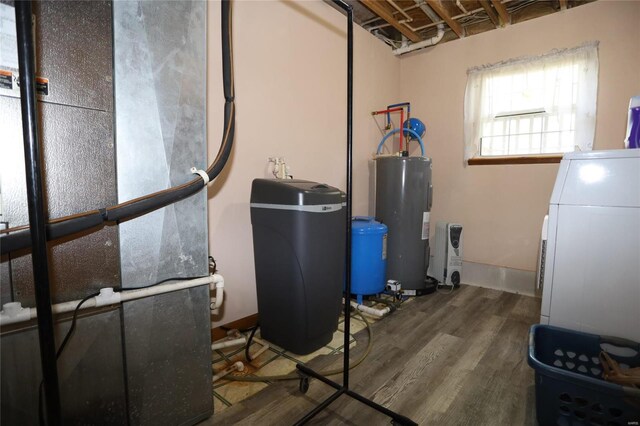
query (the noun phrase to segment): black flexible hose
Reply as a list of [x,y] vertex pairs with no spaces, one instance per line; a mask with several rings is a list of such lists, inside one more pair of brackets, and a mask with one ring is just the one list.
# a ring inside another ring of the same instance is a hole
[[[59,218],[49,222],[46,226],[46,240],[52,240],[71,235],[100,226],[107,222],[113,222],[117,223],[137,217],[182,200],[192,195],[206,187],[202,178],[198,177],[183,184],[141,197],[113,206]],[[221,5],[221,27],[223,90],[225,99],[222,141],[216,158],[206,171],[210,181],[214,180],[224,168],[230,155],[233,144],[235,129],[235,100],[232,45],[232,9],[230,0],[222,0]],[[27,248],[31,246],[30,230],[26,227],[19,227],[0,231],[0,254],[4,254],[14,251]]]
[[259,327],[259,322],[258,322],[255,327],[252,328],[249,337],[245,346],[245,357],[248,362],[252,362],[253,360],[250,355],[250,352],[249,352],[252,341],[256,332]]

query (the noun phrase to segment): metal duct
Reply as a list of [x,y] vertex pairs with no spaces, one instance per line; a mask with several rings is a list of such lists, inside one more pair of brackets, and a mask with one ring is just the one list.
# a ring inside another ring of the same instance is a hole
[[[177,2],[34,1],[37,75],[48,79],[46,90],[38,97],[48,213],[51,219],[107,206],[193,179],[188,173],[190,167],[206,168],[205,107],[206,83],[206,2],[194,1]],[[125,303],[121,306],[82,313],[75,332],[58,364],[63,424],[192,424],[209,416],[212,411],[208,289],[203,287]],[[111,286],[136,287],[176,276],[207,275],[206,191],[201,192],[176,204],[137,219],[48,242],[53,302],[79,299],[99,288]],[[38,425],[38,388],[41,380],[37,333],[34,323],[3,328],[0,343],[2,424]],[[19,92],[4,80],[0,83],[0,127],[2,131],[2,152],[0,156],[0,229],[27,224]],[[0,302],[16,301],[33,307],[33,283],[29,248],[3,255],[0,264]],[[69,316],[56,318],[56,342],[60,343],[69,326]],[[15,77],[18,70],[2,51],[0,69]],[[13,14],[12,2],[0,0],[0,13]]]
[[[139,1],[113,2],[118,198],[119,203],[192,180],[191,167],[206,169],[206,1],[157,2]],[[130,420],[132,424],[167,425],[183,424],[208,417],[212,410],[212,389],[210,339],[209,288],[200,287],[145,299],[123,303],[125,350],[129,388]],[[148,285],[171,277],[194,277],[208,274],[208,240],[205,190],[176,203],[119,225],[123,288]],[[176,395],[189,395],[177,400]],[[149,392],[160,388],[163,392]]]

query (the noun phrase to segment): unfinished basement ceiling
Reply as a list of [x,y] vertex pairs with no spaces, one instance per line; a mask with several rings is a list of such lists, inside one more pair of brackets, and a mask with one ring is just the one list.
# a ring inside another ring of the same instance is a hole
[[[428,44],[430,39],[440,44],[448,41],[470,36],[508,25],[512,25],[591,2],[596,0],[424,0],[346,0],[353,6],[355,22],[395,49],[419,43]],[[411,49],[403,49],[395,53],[403,53]]]

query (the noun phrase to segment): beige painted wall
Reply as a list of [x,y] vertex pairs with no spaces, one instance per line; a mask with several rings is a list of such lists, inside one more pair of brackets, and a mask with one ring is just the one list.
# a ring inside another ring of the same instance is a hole
[[463,166],[463,104],[466,81],[466,70],[470,67],[522,56],[543,54],[554,48],[572,47],[591,40],[600,40],[599,55],[600,65],[595,150],[623,148],[629,98],[640,93],[640,53],[639,44],[640,1],[606,1],[602,0],[541,18],[440,45],[404,56],[401,60],[400,99],[412,102],[412,114],[424,120],[427,126],[427,154],[433,158],[434,197],[432,219],[460,222],[465,226],[464,257],[467,261],[533,271],[536,263],[539,235],[543,217],[546,213],[552,188],[558,169],[558,165]]
[[[237,109],[235,146],[227,168],[209,190],[209,221],[210,249],[226,282],[226,298],[220,315],[215,318],[216,322],[225,323],[256,313],[257,309],[249,203],[251,182],[255,178],[267,177],[267,157],[285,156],[294,177],[323,182],[345,189],[346,130],[346,18],[323,2],[234,1],[234,54]],[[399,60],[393,56],[389,48],[361,28],[355,27],[354,85],[354,214],[366,214],[368,205],[368,176],[367,161],[380,135],[368,112],[396,101],[399,90]],[[221,138],[221,121],[223,102],[220,71],[219,2],[209,2],[208,134],[210,159],[216,155]]]

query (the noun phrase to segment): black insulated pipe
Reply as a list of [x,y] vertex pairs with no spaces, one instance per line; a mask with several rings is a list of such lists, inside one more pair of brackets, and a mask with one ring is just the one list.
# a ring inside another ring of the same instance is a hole
[[51,304],[47,253],[46,224],[46,215],[43,197],[42,170],[40,163],[41,159],[38,135],[38,121],[35,86],[35,68],[32,27],[32,6],[30,1],[16,1],[15,5],[21,103],[22,127],[24,144],[30,239],[32,250],[32,260],[35,288],[40,355],[45,399],[46,419],[47,425],[59,425],[61,421],[60,400],[55,348],[54,327]]
[[[99,211],[91,211],[57,219],[46,225],[46,235],[48,240],[64,237],[103,225],[106,222],[121,222],[137,217],[177,202],[192,195],[206,187],[202,178],[197,177],[181,185],[167,189],[113,206],[104,208]],[[230,155],[233,144],[235,129],[235,120],[234,79],[232,49],[232,8],[230,0],[222,0],[221,5],[221,28],[223,88],[225,100],[222,142],[216,158],[206,171],[210,181],[214,180],[224,168]],[[30,230],[26,229],[11,231],[0,233],[0,254],[4,254],[29,247],[31,243]]]

